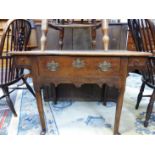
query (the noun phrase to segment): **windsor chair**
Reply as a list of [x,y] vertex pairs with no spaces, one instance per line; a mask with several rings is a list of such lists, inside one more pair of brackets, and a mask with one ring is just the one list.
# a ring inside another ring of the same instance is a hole
[[[155,50],[155,29],[154,24],[151,20],[145,19],[129,19],[128,22],[129,28],[135,44],[136,50],[142,52],[149,52],[154,54]],[[146,116],[144,123],[144,126],[147,127],[153,108],[153,107],[155,100],[155,57],[153,56],[151,57],[150,57],[148,62],[141,73],[142,75],[142,84],[137,99],[137,103],[135,107],[137,110],[139,107],[139,105],[141,101],[142,97],[150,97],[150,99],[149,103],[147,107]],[[143,95],[144,90],[146,85],[153,89],[153,90],[152,94],[148,95]]]
[[6,26],[4,29],[3,34],[1,39],[0,48],[0,87],[2,90],[4,95],[0,97],[0,99],[4,97],[6,97],[6,100],[9,107],[12,112],[13,112],[14,116],[17,116],[13,103],[10,97],[10,93],[16,89],[10,90],[9,91],[9,86],[14,84],[20,80],[24,81],[23,82],[31,93],[35,96],[33,90],[26,80],[26,79],[23,68],[19,69],[16,68],[14,64],[15,64],[14,59],[9,54],[10,51],[25,51],[27,48],[27,46],[29,39],[31,31],[31,26],[29,22],[29,21],[22,19],[17,19],[13,20],[10,20],[8,21]]
[[97,30],[100,26],[101,28],[101,20],[91,19],[78,19],[80,20],[76,19],[52,19],[54,20],[49,20],[48,23],[49,26],[57,30],[59,30],[59,43],[60,49],[63,49],[63,45],[64,33],[64,28],[90,28],[91,33],[92,47],[94,50],[96,46],[96,28]]

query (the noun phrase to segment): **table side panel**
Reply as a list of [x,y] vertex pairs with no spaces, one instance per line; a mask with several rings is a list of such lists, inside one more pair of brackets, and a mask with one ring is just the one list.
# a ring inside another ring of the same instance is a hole
[[32,63],[33,59],[32,61],[32,57],[28,56],[15,56],[15,64],[20,68],[22,68],[31,69]]
[[128,66],[129,71],[134,71],[135,69],[139,70],[143,70],[145,68],[146,64],[148,61],[149,60],[145,57],[129,57],[129,61]]

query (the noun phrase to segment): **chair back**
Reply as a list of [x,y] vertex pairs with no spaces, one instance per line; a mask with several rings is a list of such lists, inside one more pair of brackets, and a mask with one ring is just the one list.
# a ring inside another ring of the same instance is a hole
[[50,19],[52,20],[48,20],[48,25],[53,28],[57,30],[59,30],[66,27],[71,27],[75,28],[76,26],[76,28],[87,27],[92,27],[97,28],[101,27],[101,20],[91,19]]
[[128,23],[129,29],[130,31],[135,44],[136,49],[137,51],[146,52],[152,52],[152,54],[155,50],[155,29],[154,24],[151,20],[145,19],[128,19]]
[[[154,54],[155,52],[155,28],[154,24],[151,20],[147,19],[129,19],[128,22],[129,29],[130,31],[135,44],[136,50],[142,52],[150,52]],[[148,62],[142,72],[143,78],[145,81],[149,86],[154,88],[155,86],[155,57],[150,57],[149,61]]]
[[31,26],[29,21],[27,20],[21,19],[18,19],[14,20],[9,20],[3,32],[3,33],[0,45],[0,86],[9,85],[13,83],[18,81],[23,74],[23,70],[24,71],[21,67],[21,69],[15,68],[15,64],[14,60],[12,56],[10,56],[8,52],[13,51],[23,51],[27,50],[27,46],[29,39],[31,31]]
[[3,53],[8,53],[10,51],[22,51],[26,50],[30,35],[31,31],[31,26],[29,21],[28,20],[20,19],[16,19],[14,20],[9,20],[5,28],[4,29],[1,40],[0,47],[0,55],[5,54]]

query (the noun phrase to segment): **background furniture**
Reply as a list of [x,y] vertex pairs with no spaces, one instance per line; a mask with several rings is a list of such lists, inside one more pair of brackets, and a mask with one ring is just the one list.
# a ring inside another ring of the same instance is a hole
[[[135,44],[136,50],[142,52],[144,51],[150,53],[155,53],[155,27],[152,21],[147,19],[129,19],[128,22],[129,27]],[[141,71],[142,77],[142,83],[139,94],[138,93],[137,103],[135,108],[138,109],[139,105],[141,101],[142,97],[150,97],[150,100],[147,108],[146,117],[144,124],[145,128],[146,127],[148,126],[148,122],[152,112],[153,107],[155,100],[155,60],[154,56],[152,57],[150,57],[149,61],[146,65],[143,71],[142,73]],[[144,90],[145,88],[145,84],[153,89],[153,93],[150,95],[143,95]]]
[[78,19],[80,20],[76,19],[54,19],[52,20],[48,20],[48,25],[53,28],[57,30],[59,30],[59,41],[60,49],[64,48],[63,47],[64,31],[65,28],[90,28],[91,40],[93,50],[96,46],[96,28],[97,30],[100,26],[101,28],[101,20],[91,19]]
[[8,53],[8,52],[13,51],[23,51],[27,50],[27,46],[29,39],[31,31],[31,26],[29,22],[29,21],[21,19],[18,19],[14,20],[10,20],[8,21],[6,26],[4,29],[1,40],[0,47],[0,87],[5,95],[0,98],[5,97],[6,97],[7,103],[9,106],[14,115],[17,116],[12,102],[9,93],[13,91],[9,91],[9,86],[21,80],[25,83],[30,92],[35,96],[35,95],[32,89],[28,83],[27,82],[24,76],[24,70],[23,68],[19,69],[16,68],[14,64],[15,63],[13,59]]
[[7,22],[7,19],[0,19],[0,41],[3,33],[3,30]]

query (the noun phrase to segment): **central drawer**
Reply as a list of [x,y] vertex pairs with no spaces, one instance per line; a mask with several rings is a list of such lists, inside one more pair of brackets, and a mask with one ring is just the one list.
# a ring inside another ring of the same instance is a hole
[[61,78],[65,77],[72,77],[76,78],[87,77],[102,77],[110,74],[114,75],[118,75],[118,74],[120,70],[120,58],[116,57],[99,57],[73,56],[45,56],[38,59],[39,73],[40,74],[43,76],[48,77],[52,76],[53,77],[57,77]]

